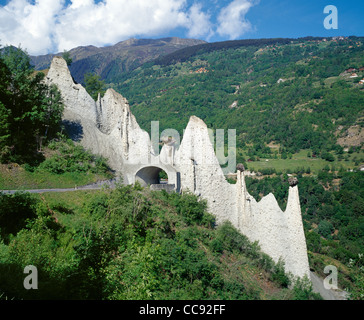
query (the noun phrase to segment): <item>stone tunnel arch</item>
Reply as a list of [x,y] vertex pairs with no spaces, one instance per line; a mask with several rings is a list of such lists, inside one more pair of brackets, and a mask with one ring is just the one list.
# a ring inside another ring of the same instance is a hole
[[160,184],[160,174],[163,170],[168,176],[168,172],[167,172],[161,168],[156,166],[149,166],[147,167],[142,168],[136,173],[135,177],[135,181],[138,181],[142,186],[146,186],[154,184]]
[[[176,170],[176,169],[171,166],[157,165],[149,165],[138,169],[135,174],[135,182],[139,182],[143,187],[149,186],[153,186],[160,185],[158,189],[171,189],[175,190],[179,193],[180,185],[180,174]],[[164,171],[168,177],[166,183],[161,184],[160,173]]]

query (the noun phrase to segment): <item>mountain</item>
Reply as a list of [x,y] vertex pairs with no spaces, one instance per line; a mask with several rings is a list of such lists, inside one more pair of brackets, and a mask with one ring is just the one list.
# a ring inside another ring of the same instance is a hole
[[161,130],[172,128],[182,131],[191,115],[195,115],[204,120],[210,128],[236,129],[238,149],[244,150],[246,160],[256,158],[274,158],[274,151],[281,157],[296,153],[303,149],[310,149],[313,155],[331,161],[344,159],[343,149],[361,150],[364,140],[363,120],[364,90],[363,80],[364,74],[364,38],[352,37],[333,38],[270,39],[229,41],[214,44],[210,43],[183,49],[157,59],[130,72],[109,85],[128,99],[132,109],[141,126],[147,131],[150,121],[159,120]]
[[[120,42],[114,45],[105,47],[83,46],[72,49],[69,52],[73,61],[70,69],[74,78],[78,82],[83,82],[84,74],[88,72],[95,72],[103,79],[109,82],[115,81],[123,73],[134,69],[142,64],[164,55],[170,54],[177,50],[191,46],[207,43],[203,40],[189,39],[185,39],[174,37],[170,38],[154,39],[131,39]],[[48,69],[54,56],[63,54],[61,53],[56,54],[50,54],[39,56],[31,56],[32,63],[36,70]]]

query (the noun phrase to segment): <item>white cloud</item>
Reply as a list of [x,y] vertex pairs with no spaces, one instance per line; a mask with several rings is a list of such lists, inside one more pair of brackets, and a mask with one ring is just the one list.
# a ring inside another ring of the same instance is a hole
[[188,17],[188,21],[189,27],[188,36],[192,38],[196,38],[205,36],[207,40],[214,34],[212,27],[212,25],[210,19],[210,15],[202,11],[202,6],[199,4],[194,4],[190,9]]
[[[83,45],[89,45],[102,46],[115,43],[133,37],[151,37],[165,34],[172,30],[179,28],[185,29],[188,37],[209,40],[215,33],[215,27],[211,21],[212,17],[201,4],[202,0],[106,0],[100,1],[84,0],[10,0],[6,6],[0,6],[0,45],[12,44],[16,46],[20,44],[31,54],[37,55],[66,50]],[[245,15],[253,4],[253,0],[234,0],[226,7],[221,9],[218,19],[217,33],[235,39],[250,27],[250,23],[245,20]]]
[[42,52],[46,48],[51,48],[53,45],[52,33],[48,31],[53,29],[55,25],[55,16],[62,8],[62,0],[36,0],[34,6],[25,0],[12,0],[7,5],[2,8],[0,6],[0,40],[2,45],[11,44],[16,46],[20,44],[30,52]]
[[183,21],[183,8],[184,0],[121,0],[109,0],[96,4],[91,0],[74,0],[71,6],[62,12],[59,18],[60,22],[57,24],[56,33],[59,49],[68,49],[80,45],[86,45],[90,44],[97,45],[111,44],[121,40],[140,35],[148,36],[152,36],[167,30],[175,28],[181,24],[181,17]]
[[222,9],[221,10],[218,17],[218,21],[219,25],[217,29],[217,33],[221,36],[228,36],[230,40],[236,39],[242,35],[252,30],[252,26],[250,22],[246,20],[245,16],[250,9],[252,7],[257,4],[260,0],[234,0],[227,6]]
[[0,7],[0,40],[2,45],[11,44],[16,45],[20,44],[32,54],[44,54],[44,53],[67,50],[80,45],[91,45],[102,46],[137,36],[156,36],[179,27],[186,28],[190,37],[205,37],[211,30],[209,23],[209,16],[202,12],[200,5],[193,5],[188,9],[187,0],[104,0],[97,3],[93,0],[72,0],[67,3],[63,0],[10,0],[6,6]]

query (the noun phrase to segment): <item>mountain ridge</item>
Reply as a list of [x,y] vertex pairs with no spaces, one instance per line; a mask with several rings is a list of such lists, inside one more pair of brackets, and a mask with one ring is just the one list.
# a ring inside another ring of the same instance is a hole
[[[102,47],[97,47],[92,45],[76,47],[68,51],[73,61],[70,68],[74,77],[77,82],[83,82],[84,73],[90,72],[98,74],[102,79],[109,80],[115,75],[122,72],[132,70],[144,63],[186,47],[206,43],[205,41],[196,39],[189,39],[174,37],[168,38],[152,39],[136,39],[132,38],[124,41],[121,41],[113,45]],[[30,56],[32,63],[37,71],[49,68],[51,62],[54,56],[61,55],[64,53],[61,52],[38,56]]]

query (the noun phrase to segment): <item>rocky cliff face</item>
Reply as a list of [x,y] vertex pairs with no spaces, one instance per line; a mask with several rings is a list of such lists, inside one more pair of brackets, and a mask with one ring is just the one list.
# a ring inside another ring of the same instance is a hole
[[47,78],[47,82],[56,84],[60,90],[65,103],[64,120],[70,131],[76,131],[74,138],[86,148],[109,159],[110,164],[124,179],[124,183],[133,183],[137,180],[147,184],[157,180],[158,172],[163,169],[168,175],[169,184],[174,184],[175,190],[183,192],[189,191],[207,200],[209,211],[215,215],[218,224],[228,220],[252,241],[258,241],[261,248],[277,262],[281,258],[285,263],[286,270],[296,276],[309,276],[309,269],[306,245],[303,229],[297,181],[290,181],[288,202],[285,212],[281,210],[274,196],[271,193],[258,202],[249,194],[246,188],[243,167],[237,171],[237,183],[233,185],[227,182],[217,159],[207,126],[201,119],[191,116],[179,148],[171,141],[166,141],[159,155],[151,146],[151,140],[147,132],[141,130],[129,107],[127,100],[111,89],[95,102],[81,85],[75,84],[63,58],[54,57]]
[[301,277],[305,275],[309,276],[309,267],[298,190],[298,180],[292,181],[287,185],[289,192],[286,210],[282,212],[273,194],[269,194],[257,202],[249,193],[245,184],[244,170],[237,170],[237,183],[233,185],[227,182],[217,159],[211,142],[206,124],[199,118],[192,116],[185,131],[180,147],[176,152],[175,161],[175,166],[181,174],[181,187],[187,189],[207,200],[209,211],[215,215],[218,224],[224,221],[229,221],[252,241],[258,241],[260,248],[277,262],[281,259],[285,264],[286,271],[290,272],[294,275]]
[[56,84],[61,92],[65,106],[63,120],[74,139],[78,141],[87,149],[91,150],[93,153],[102,155],[109,159],[111,166],[117,171],[121,171],[125,162],[139,162],[143,159],[148,156],[150,148],[149,135],[140,128],[135,118],[132,114],[127,100],[117,93],[112,89],[108,89],[103,97],[95,101],[90,96],[84,88],[79,84],[75,84],[64,59],[56,56],[52,61],[50,69],[47,75],[47,82]]

